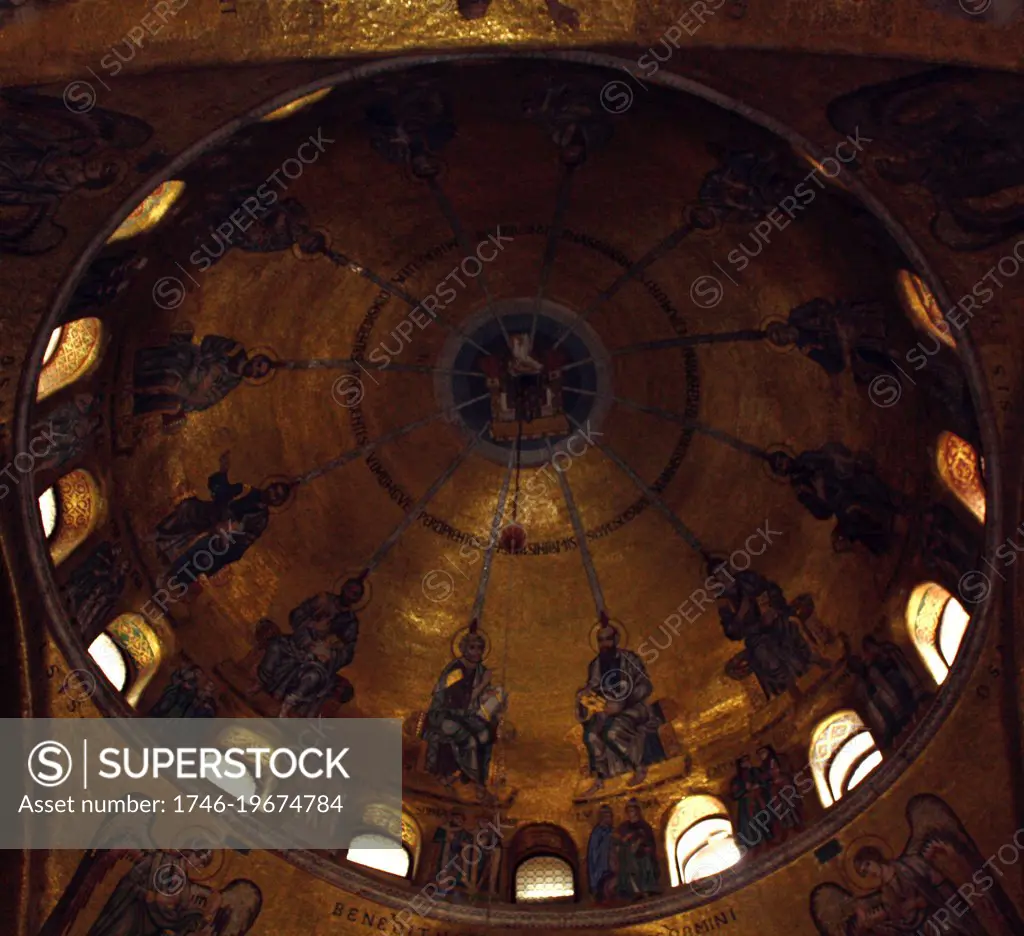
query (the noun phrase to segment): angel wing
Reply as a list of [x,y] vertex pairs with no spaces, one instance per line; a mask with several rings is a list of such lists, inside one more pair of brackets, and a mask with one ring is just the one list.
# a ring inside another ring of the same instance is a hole
[[[974,841],[953,810],[940,798],[932,794],[919,794],[909,800],[906,813],[912,833],[904,854],[919,856],[943,878],[951,895],[955,889],[970,882],[973,896],[968,906],[989,936],[1011,936],[1024,931],[1020,915],[1000,884],[998,874],[989,874],[985,867],[985,858],[978,849]],[[958,904],[966,902],[962,897]]]
[[811,894],[810,901],[812,918],[821,936],[855,936],[862,933],[866,936],[872,930],[862,928],[858,923],[858,909],[861,916],[868,916],[881,909],[880,901],[877,892],[863,897],[856,897],[839,885],[832,883],[824,883],[816,887]]
[[262,908],[262,893],[255,883],[246,879],[237,879],[232,881],[222,889],[220,902],[210,929],[210,936],[243,936],[250,930]]

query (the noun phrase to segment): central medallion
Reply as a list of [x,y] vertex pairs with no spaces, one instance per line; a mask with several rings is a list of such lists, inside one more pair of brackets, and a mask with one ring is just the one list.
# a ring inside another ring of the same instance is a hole
[[481,453],[507,466],[518,444],[521,465],[538,465],[547,461],[551,450],[581,427],[587,431],[598,429],[610,402],[608,355],[596,334],[576,313],[551,301],[517,298],[496,301],[468,318],[447,340],[438,363],[437,391],[441,405],[446,409],[461,407],[450,417],[474,437],[482,433]]

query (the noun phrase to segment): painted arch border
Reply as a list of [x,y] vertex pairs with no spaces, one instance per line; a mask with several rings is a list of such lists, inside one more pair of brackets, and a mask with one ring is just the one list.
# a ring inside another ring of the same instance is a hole
[[[536,907],[474,909],[469,907],[434,905],[432,917],[454,923],[536,929],[606,929],[664,919],[724,898],[763,878],[828,841],[891,787],[934,737],[951,712],[973,674],[987,638],[994,604],[992,591],[975,605],[970,633],[938,698],[901,748],[828,813],[825,818],[749,868],[728,877],[714,893],[684,889],[625,908],[559,912]],[[619,72],[634,80],[631,61],[603,53],[567,51],[498,51],[436,54],[386,59],[336,73],[282,93],[196,142],[136,189],[94,238],[64,279],[51,309],[40,325],[28,357],[34,363],[22,371],[15,414],[14,450],[24,451],[28,442],[30,412],[45,344],[83,273],[114,231],[150,192],[203,154],[296,98],[324,89],[351,84],[375,76],[443,63],[531,60],[574,63]],[[985,554],[992,554],[1004,538],[1003,465],[995,455],[999,451],[996,424],[977,348],[968,330],[961,335],[959,350],[979,424],[984,453],[991,453],[986,495]],[[53,627],[51,634],[71,668],[92,669],[86,649],[76,637],[59,598],[28,486],[19,487],[20,518],[26,532],[27,556]],[[701,83],[661,69],[644,81],[703,99],[752,122],[818,159],[824,156],[816,145],[770,115]],[[330,863],[308,852],[278,852],[280,857],[347,891],[396,909],[406,907],[414,890],[392,886]],[[837,179],[885,227],[945,310],[950,307],[949,296],[910,234],[860,180],[843,165]],[[101,680],[93,700],[106,717],[130,717],[138,715]]]

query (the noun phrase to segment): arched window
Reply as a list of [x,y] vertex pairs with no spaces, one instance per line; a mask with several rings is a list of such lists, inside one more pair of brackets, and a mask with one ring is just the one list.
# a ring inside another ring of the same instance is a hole
[[940,434],[936,448],[936,470],[941,480],[962,505],[968,509],[979,521],[985,522],[985,501],[986,495],[978,453],[968,442],[951,432],[945,431]]
[[917,275],[906,270],[900,270],[897,277],[897,286],[901,304],[913,323],[920,329],[937,338],[948,347],[955,348],[956,342],[951,332],[950,326],[944,316],[932,291]]
[[825,807],[829,807],[857,785],[883,761],[873,736],[857,713],[851,710],[845,710],[831,715],[817,726],[812,736],[809,760],[819,797]]
[[738,862],[742,854],[735,840],[732,823],[726,808],[719,799],[707,795],[686,796],[674,806],[666,827],[666,851],[670,857],[669,864],[670,882],[673,887],[718,873]]
[[[59,479],[54,487],[45,492],[40,501],[40,516],[45,534],[48,522],[54,523],[55,527],[47,536],[53,565],[59,565],[93,532],[105,516],[105,502],[95,478],[85,469],[77,469]],[[53,514],[48,506],[44,508],[43,501],[52,491]]]
[[107,678],[116,689],[124,694],[128,703],[134,707],[138,702],[144,690],[159,669],[163,654],[160,639],[144,617],[138,614],[128,613],[114,619],[89,647],[89,653]]
[[355,836],[352,840],[347,855],[348,861],[404,878],[411,877],[412,857],[407,845],[382,834],[370,833]]
[[175,180],[170,180],[161,184],[144,199],[109,237],[106,243],[109,244],[136,236],[156,226],[165,216],[184,191],[186,183]]
[[549,855],[543,855],[526,859],[518,865],[515,875],[515,901],[520,902],[534,902],[572,898],[575,893],[573,871],[571,865],[564,859]]
[[334,89],[330,87],[319,90],[298,98],[261,118],[261,122],[267,122],[279,120],[288,117],[326,97]]
[[931,582],[921,584],[912,592],[906,608],[906,622],[913,643],[928,670],[939,686],[944,682],[955,659],[966,632],[970,617],[960,602],[940,585]]
[[37,403],[83,376],[97,363],[101,349],[102,325],[98,318],[83,318],[63,325],[52,333],[42,361],[43,365],[37,384]]

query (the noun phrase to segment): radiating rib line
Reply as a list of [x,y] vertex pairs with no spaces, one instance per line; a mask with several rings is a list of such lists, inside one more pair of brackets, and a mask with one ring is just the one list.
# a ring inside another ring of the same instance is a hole
[[[338,266],[349,270],[372,282],[384,291],[399,298],[413,309],[422,308],[420,301],[396,284],[383,278],[374,272],[348,257],[343,253],[324,247],[323,254]],[[461,330],[459,326],[429,312],[424,310],[425,314],[447,331],[457,334],[462,337],[485,355],[490,353]]]
[[638,403],[624,398],[613,396],[613,401],[627,407],[659,417],[676,423],[686,428],[715,439],[732,448],[763,460],[767,458],[767,453],[758,447],[679,414],[656,407]]
[[[697,537],[674,513],[657,492],[647,485],[643,480],[629,465],[607,446],[595,439],[593,444],[623,472],[644,495],[648,502],[652,504],[659,510],[672,526],[676,533],[696,551],[704,557],[709,556]],[[569,414],[569,419],[577,429],[585,428]]]
[[[464,257],[476,254],[461,223],[454,206],[448,198],[435,177],[430,177],[428,181],[429,186],[451,229],[463,252]],[[481,260],[481,270],[477,278],[485,297],[487,309],[498,324],[507,347],[511,350],[511,339],[507,332],[503,321],[493,308],[493,298],[489,289],[483,267]]]
[[385,444],[443,417],[449,416],[463,408],[490,397],[489,392],[455,405],[444,409],[394,430],[377,439],[344,453],[331,461],[297,478],[297,484],[304,484],[369,453],[379,446]]
[[559,186],[553,218],[548,231],[542,263],[538,287],[534,302],[530,333],[531,346],[535,337],[541,302],[543,301],[555,258],[564,223],[564,217],[568,206],[573,168],[566,165]]
[[[618,356],[636,352],[719,343],[762,340],[767,336],[766,332],[754,330],[740,330],[735,332],[717,333],[706,333],[695,335],[676,336],[672,338],[662,339],[612,350],[609,356]],[[594,356],[589,356],[564,365],[559,369],[563,372],[571,370],[596,362]]]
[[274,362],[274,368],[284,370],[327,370],[331,369],[368,372],[377,371],[392,371],[437,374],[448,376],[470,376],[487,377],[483,371],[438,368],[428,365],[409,364],[391,361],[381,366],[366,366],[369,362],[348,358],[338,358],[332,359],[325,358],[321,359],[286,360]]
[[470,619],[481,620],[494,557],[499,539],[499,533],[504,516],[508,493],[510,486],[514,467],[515,451],[510,454],[509,466],[499,493],[497,505],[491,527],[491,533],[485,553],[476,595]]
[[424,494],[389,535],[380,545],[366,565],[364,574],[369,574],[376,568],[405,532],[422,514],[429,503],[447,482],[479,443],[487,427],[486,424],[479,434],[467,444],[440,476],[435,480]]
[[680,336],[641,343],[620,348],[611,351],[610,356],[616,356],[638,352],[697,346],[705,344],[757,341],[763,340],[767,335],[764,331],[748,329],[721,333],[709,333]]
[[[564,472],[560,471],[556,468],[555,470],[570,517],[575,536],[599,619],[605,614],[605,602],[591,553],[586,538],[586,532],[578,512],[572,492]],[[549,438],[546,442],[549,456],[553,460],[554,453]]]
[[595,312],[600,305],[614,296],[622,287],[663,255],[671,250],[697,228],[691,220],[687,220],[638,260],[607,287],[569,324],[552,347],[556,348],[585,321]]

